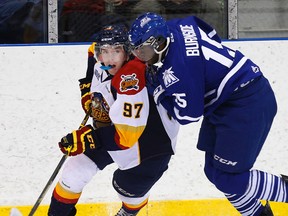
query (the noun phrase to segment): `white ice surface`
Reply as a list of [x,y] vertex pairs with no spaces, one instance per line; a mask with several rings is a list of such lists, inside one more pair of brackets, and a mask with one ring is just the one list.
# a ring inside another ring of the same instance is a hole
[[[79,45],[77,46],[58,46],[6,47],[0,47],[0,179],[0,205],[33,205],[40,194],[62,156],[57,144],[62,136],[77,128],[84,116],[80,103],[80,95],[78,87],[78,79],[84,76],[86,69],[86,55],[87,45]],[[264,42],[228,42],[228,46],[239,48],[260,65],[263,70],[270,79],[279,103],[279,111],[268,139],[254,167],[277,174],[282,173],[288,174],[287,162],[288,148],[288,125],[287,102],[288,94],[287,55],[288,45],[287,41],[268,41]],[[204,154],[195,148],[200,123],[196,123],[180,128],[179,141],[176,154],[171,161],[169,169],[154,187],[151,194],[151,199],[155,200],[178,199],[195,199],[220,198],[224,196],[213,187],[205,177],[203,171]],[[111,185],[111,178],[116,166],[112,165],[95,176],[85,189],[80,200],[82,203],[114,201],[119,201]],[[46,195],[42,203],[48,205],[55,181]]]

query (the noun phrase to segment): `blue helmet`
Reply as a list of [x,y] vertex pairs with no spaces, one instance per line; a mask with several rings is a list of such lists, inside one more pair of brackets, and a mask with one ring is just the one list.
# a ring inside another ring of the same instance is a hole
[[148,12],[138,17],[132,24],[131,28],[129,32],[129,38],[130,42],[134,47],[138,46],[142,44],[146,41],[152,36],[154,38],[162,38],[166,39],[170,35],[168,27],[165,20],[159,15],[151,12]]

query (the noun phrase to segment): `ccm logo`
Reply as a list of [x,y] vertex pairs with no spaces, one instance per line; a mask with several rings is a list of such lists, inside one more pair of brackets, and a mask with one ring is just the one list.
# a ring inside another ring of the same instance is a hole
[[221,163],[228,165],[234,166],[239,162],[233,162],[229,160],[225,159],[222,158],[216,155],[214,155],[214,158],[215,160],[220,162]]

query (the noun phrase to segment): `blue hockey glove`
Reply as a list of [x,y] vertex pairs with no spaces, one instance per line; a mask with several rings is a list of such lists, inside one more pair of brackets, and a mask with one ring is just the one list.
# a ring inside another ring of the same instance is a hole
[[148,90],[148,93],[154,97],[154,100],[156,104],[159,104],[162,99],[164,98],[165,94],[164,95],[165,90],[161,85],[157,77],[157,73],[155,67],[153,66],[148,66],[146,70],[146,86]]

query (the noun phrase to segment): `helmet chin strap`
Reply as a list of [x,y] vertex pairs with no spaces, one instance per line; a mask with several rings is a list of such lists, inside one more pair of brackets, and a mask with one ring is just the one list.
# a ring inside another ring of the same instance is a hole
[[170,42],[170,37],[167,37],[166,42],[166,46],[160,51],[156,51],[158,50],[154,49],[155,53],[158,54],[158,61],[154,64],[161,62],[162,60],[163,53],[166,51],[169,46]]

